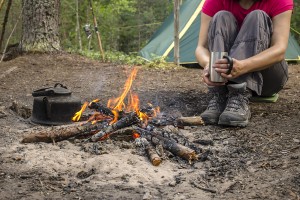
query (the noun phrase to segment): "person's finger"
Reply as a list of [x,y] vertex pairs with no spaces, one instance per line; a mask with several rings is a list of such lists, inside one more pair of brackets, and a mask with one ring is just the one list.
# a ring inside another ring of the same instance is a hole
[[221,76],[227,79],[231,79],[234,78],[232,74],[221,73]]
[[228,72],[228,68],[222,69],[224,68],[215,68],[215,71],[219,73],[227,73]]
[[227,59],[219,59],[215,61],[215,64],[227,64],[228,63]]
[[225,84],[227,82],[220,82],[222,83],[215,82],[211,82],[209,79],[209,77],[203,77],[203,81],[206,85],[211,86],[220,86]]

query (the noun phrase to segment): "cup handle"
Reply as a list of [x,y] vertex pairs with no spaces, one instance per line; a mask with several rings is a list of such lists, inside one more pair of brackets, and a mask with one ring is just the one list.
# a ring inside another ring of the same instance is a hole
[[229,66],[229,68],[227,72],[226,73],[228,76],[231,72],[233,67],[233,59],[229,56],[225,56],[227,55],[223,56],[223,58],[227,59],[227,60],[229,64],[228,68]]

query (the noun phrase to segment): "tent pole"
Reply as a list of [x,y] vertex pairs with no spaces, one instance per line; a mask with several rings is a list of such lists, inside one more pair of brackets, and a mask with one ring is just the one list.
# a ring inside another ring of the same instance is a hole
[[96,16],[95,16],[93,8],[92,0],[89,0],[90,7],[91,13],[92,11],[93,20],[95,31],[96,32],[99,46],[100,54],[102,55],[102,59],[103,63],[105,61],[105,57],[104,52],[102,47],[101,38],[98,28]]
[[180,54],[179,53],[179,16],[180,4],[180,0],[174,0],[174,62],[178,67],[180,62],[179,58]]

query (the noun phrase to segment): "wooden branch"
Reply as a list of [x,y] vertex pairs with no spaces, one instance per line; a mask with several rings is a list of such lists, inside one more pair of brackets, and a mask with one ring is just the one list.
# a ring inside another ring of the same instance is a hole
[[160,165],[160,164],[162,161],[159,155],[157,154],[155,149],[153,145],[149,143],[150,144],[146,145],[145,150],[149,158],[149,159],[154,166],[156,166]]
[[89,0],[90,8],[91,11],[93,16],[93,20],[94,26],[97,36],[98,42],[100,53],[102,55],[102,59],[103,63],[105,61],[105,57],[104,52],[102,46],[101,37],[98,29],[97,20],[95,16],[93,7],[92,0]]
[[80,31],[80,27],[79,16],[79,3],[78,1],[80,0],[76,0],[76,32],[78,40],[79,46],[79,50],[82,51],[82,43]]
[[99,130],[103,129],[105,125],[108,125],[105,123],[97,123],[95,124],[87,123],[83,125],[67,126],[65,126],[55,127],[41,131],[34,131],[24,137],[21,143],[33,143],[40,142],[51,143],[53,142],[65,140],[76,136],[88,136]]
[[194,116],[192,117],[181,117],[177,119],[177,126],[181,127],[186,126],[196,126],[205,125],[204,121],[203,120],[200,116]]

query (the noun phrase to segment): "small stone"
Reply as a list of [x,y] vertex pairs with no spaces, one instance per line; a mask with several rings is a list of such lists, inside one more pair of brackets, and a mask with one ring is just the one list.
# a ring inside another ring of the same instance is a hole
[[300,140],[295,138],[292,140],[296,143],[300,143]]
[[176,181],[173,181],[169,183],[170,188],[171,187],[175,187],[177,185]]

